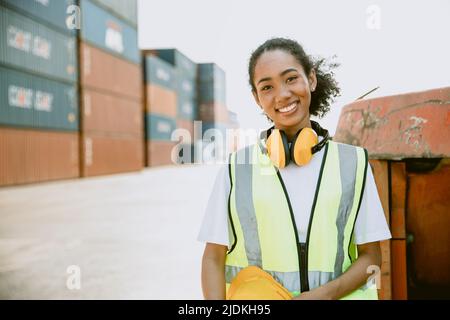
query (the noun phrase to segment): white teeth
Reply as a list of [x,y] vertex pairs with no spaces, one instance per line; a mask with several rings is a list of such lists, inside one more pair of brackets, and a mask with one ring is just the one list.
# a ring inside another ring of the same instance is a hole
[[296,103],[293,103],[291,104],[286,107],[279,109],[278,110],[278,111],[283,113],[288,112],[294,109],[296,105]]

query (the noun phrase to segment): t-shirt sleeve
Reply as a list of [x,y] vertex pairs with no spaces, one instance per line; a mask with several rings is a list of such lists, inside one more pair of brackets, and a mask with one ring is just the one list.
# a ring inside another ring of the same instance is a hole
[[199,241],[212,243],[229,246],[228,219],[228,197],[230,189],[230,182],[228,174],[228,166],[225,165],[220,168],[215,180],[207,205],[197,239]]
[[381,203],[373,175],[370,165],[368,165],[364,191],[359,212],[355,224],[354,235],[356,244],[361,244],[389,239],[390,239],[391,235]]

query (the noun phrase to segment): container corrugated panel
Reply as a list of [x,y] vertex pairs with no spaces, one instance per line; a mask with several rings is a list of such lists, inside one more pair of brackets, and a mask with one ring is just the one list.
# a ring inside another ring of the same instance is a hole
[[82,126],[81,130],[84,132],[97,132],[115,134],[128,135],[143,138],[143,115],[142,104],[136,101],[115,96],[92,90],[84,89],[82,93],[82,111],[81,115],[82,119]]
[[0,63],[9,65],[48,76],[72,82],[77,81],[77,51],[76,38],[72,36],[55,31],[47,27],[13,11],[0,6]]
[[217,102],[225,104],[226,102],[226,94],[225,87],[224,87],[220,85],[216,82],[210,81],[212,82],[207,82],[199,83],[199,89],[198,98],[200,103],[208,103]]
[[85,177],[142,170],[144,163],[144,140],[140,138],[130,137],[114,137],[106,135],[96,134],[83,134],[82,141],[82,147],[83,151],[82,158],[82,176]]
[[132,98],[140,101],[142,97],[142,71],[140,66],[122,59],[118,58],[99,49],[80,41],[80,79],[81,85]]
[[220,82],[225,82],[225,72],[219,66],[214,63],[201,63],[199,64],[198,65],[198,80],[201,82],[210,81],[212,80]]
[[125,20],[129,23],[135,27],[137,26],[137,0],[95,0],[99,5],[110,11],[114,14]]
[[405,220],[407,234],[412,235],[414,239],[409,245],[408,278],[415,291],[430,291],[431,297],[438,298],[438,290],[441,289],[441,293],[446,290],[448,299],[450,292],[450,246],[450,234],[448,230],[450,223],[450,199],[448,195],[450,178],[450,158],[434,162],[439,164],[433,170],[421,172],[430,162],[423,159],[419,160],[408,159],[406,165],[407,171],[407,180]]
[[175,118],[177,115],[177,95],[175,91],[160,86],[156,84],[150,84],[152,83],[146,85],[146,112],[159,114]]
[[89,1],[87,0],[81,0],[81,8],[82,20],[80,34],[82,39],[103,49],[109,52],[120,56],[137,64],[140,64],[140,55],[137,40],[137,33],[136,29]]
[[176,161],[177,157],[176,154],[177,142],[167,141],[159,141],[150,140],[146,141],[147,151],[146,149],[147,155],[147,166],[153,167],[156,166],[169,165],[173,165],[177,163]]
[[197,65],[192,60],[187,57],[177,49],[158,49],[152,51],[162,59],[166,61],[176,67],[179,72],[186,77],[190,79],[196,79],[197,75]]
[[186,97],[195,98],[197,94],[197,84],[195,79],[191,79],[179,73],[177,75],[176,91],[177,89],[178,94]]
[[[52,26],[52,28],[56,28],[60,31],[76,35],[76,28],[68,28],[72,25],[67,26],[66,20],[71,17],[72,11],[70,11],[68,15],[67,11],[71,6],[76,4],[76,0],[1,0],[2,4],[15,9],[26,15],[39,20]],[[74,15],[73,18],[80,18]],[[69,19],[69,22],[76,22]]]
[[219,102],[225,104],[226,102],[225,72],[219,67],[213,63],[207,63],[203,64],[198,64],[198,99],[200,104],[203,103]]
[[215,103],[203,103],[199,105],[199,111],[198,109],[199,118],[200,120],[208,122],[214,122],[223,123],[221,124],[229,123],[229,115],[228,110],[225,105],[222,104],[217,102],[213,102]]
[[5,128],[0,128],[0,186],[20,184],[52,180],[60,179],[75,178],[79,177],[80,172],[79,160],[78,133],[72,132],[61,132],[37,130],[25,130]]
[[78,130],[78,96],[76,86],[61,82],[51,80],[0,66],[0,124],[11,126],[57,129],[62,130]]
[[182,96],[184,95],[179,94],[177,98],[177,117],[180,118],[188,120],[192,120],[197,119],[198,111],[198,107],[197,102],[195,98],[188,97]]
[[145,79],[146,83],[154,83],[171,90],[176,90],[177,81],[176,74],[173,66],[165,61],[153,56],[145,56]]
[[150,140],[170,141],[172,133],[176,128],[176,121],[175,119],[155,114],[147,114],[147,123],[146,121],[147,126],[146,130],[147,134],[147,139]]

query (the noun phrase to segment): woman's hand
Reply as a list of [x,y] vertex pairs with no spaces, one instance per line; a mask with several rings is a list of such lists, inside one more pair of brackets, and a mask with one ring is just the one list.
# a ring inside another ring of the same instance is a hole
[[322,286],[306,292],[302,293],[294,299],[297,300],[315,300],[330,299],[335,300],[343,297],[364,285],[371,274],[368,272],[370,266],[381,266],[381,252],[379,243],[377,240],[376,242],[368,243],[357,246],[358,250],[358,257],[354,263],[350,267],[347,271],[337,278],[329,282]]
[[327,285],[316,288],[312,290],[301,293],[300,295],[292,299],[295,300],[333,300],[332,287],[335,285],[330,282]]

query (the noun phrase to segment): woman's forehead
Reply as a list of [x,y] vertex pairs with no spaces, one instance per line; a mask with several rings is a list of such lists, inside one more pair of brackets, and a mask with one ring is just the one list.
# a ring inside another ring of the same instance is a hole
[[276,49],[278,50],[273,50],[264,52],[259,58],[255,66],[255,80],[257,80],[257,77],[262,77],[278,75],[282,72],[287,69],[295,69],[299,72],[303,72],[303,68],[296,58],[290,53],[283,50]]

